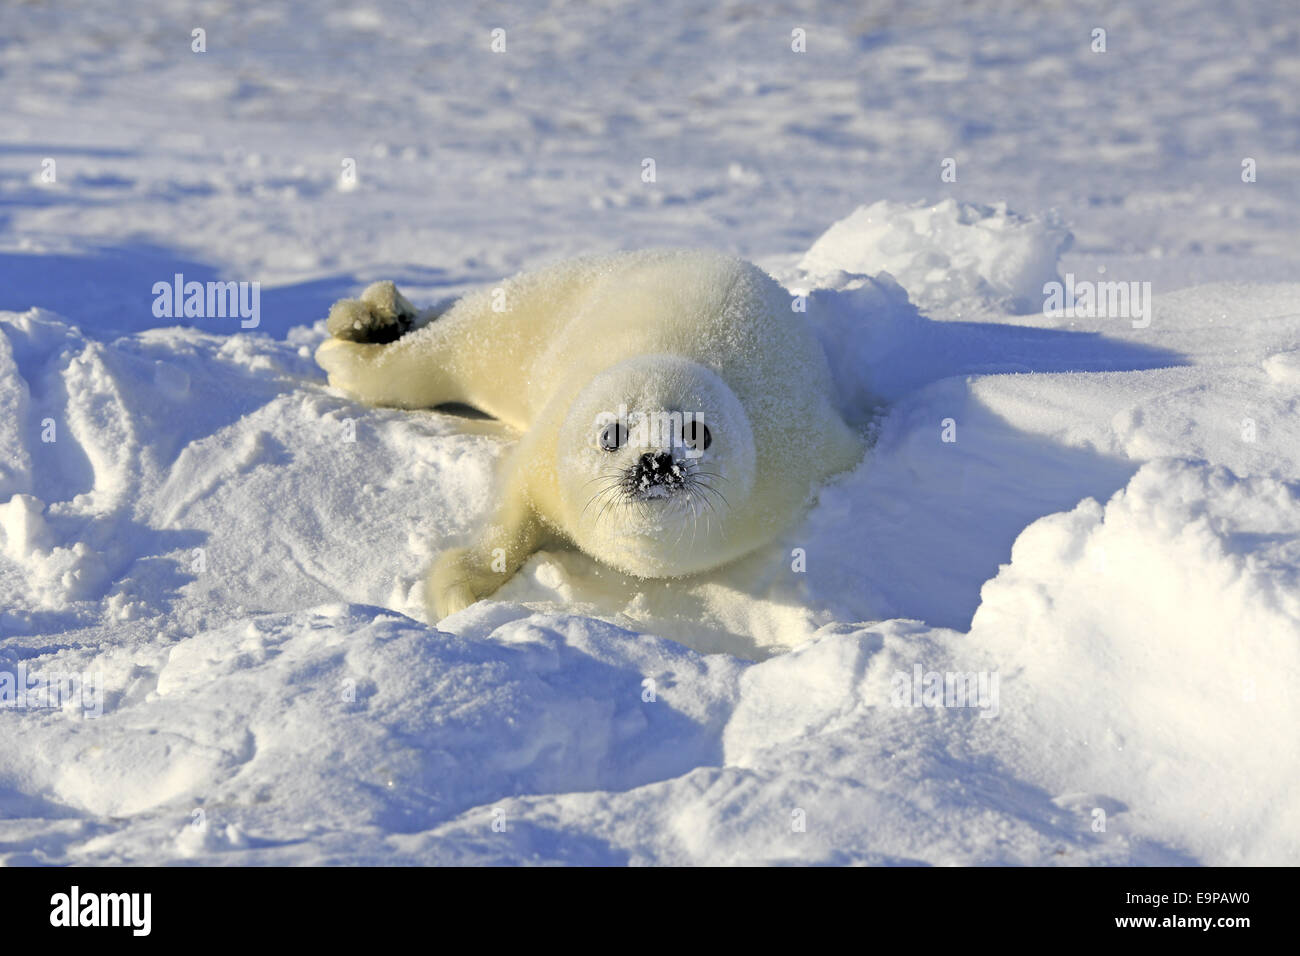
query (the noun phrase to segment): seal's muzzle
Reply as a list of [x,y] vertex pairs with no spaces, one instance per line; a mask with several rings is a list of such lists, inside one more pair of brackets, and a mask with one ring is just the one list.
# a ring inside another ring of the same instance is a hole
[[639,493],[645,493],[657,488],[666,491],[675,490],[685,482],[685,474],[680,464],[667,452],[643,453],[637,460],[632,470],[632,485]]

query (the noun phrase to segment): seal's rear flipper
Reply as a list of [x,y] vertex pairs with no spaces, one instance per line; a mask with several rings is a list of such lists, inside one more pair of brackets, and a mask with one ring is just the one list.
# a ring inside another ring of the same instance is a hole
[[330,336],[317,348],[316,361],[327,372],[330,385],[342,389],[371,404],[411,408],[426,408],[449,402],[468,402],[448,366],[448,350],[444,345],[446,334],[420,335],[445,309],[417,310],[396,288],[392,280],[370,284],[358,299],[339,300],[332,306],[326,322]]
[[357,300],[346,299],[336,302],[331,308],[327,321],[327,329],[334,338],[366,344],[385,344],[395,341],[416,326],[421,314],[396,288],[394,282],[385,280],[371,284]]

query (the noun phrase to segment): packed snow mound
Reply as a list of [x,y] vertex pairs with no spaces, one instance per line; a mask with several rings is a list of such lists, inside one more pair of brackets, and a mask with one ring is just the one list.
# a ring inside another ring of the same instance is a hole
[[[991,745],[994,752],[1022,772],[1036,765],[1042,785],[1057,790],[1083,784],[1139,810],[1145,828],[1200,859],[1249,864],[1300,859],[1300,808],[1293,795],[1300,775],[1300,744],[1288,729],[1300,723],[1300,701],[1293,692],[1300,679],[1300,486],[1266,478],[1242,478],[1221,467],[1166,458],[1146,465],[1104,506],[1092,499],[1028,526],[1013,545],[1010,564],[984,587],[968,641],[1010,678],[1002,687],[1004,722]],[[1025,752],[1030,740],[1052,743],[1050,756]]]
[[1025,217],[1010,211],[1005,203],[987,206],[947,199],[932,205],[881,200],[859,208],[827,229],[797,264],[804,277],[793,284],[810,288],[835,286],[838,273],[873,275],[887,273],[907,290],[913,302],[926,311],[960,314],[964,311],[1005,311],[1023,314],[1043,309],[1044,284],[1059,280],[1058,259],[1071,243],[1071,234],[1053,217]]
[[[331,829],[374,825],[388,831],[416,831],[473,806],[521,792],[629,787],[686,770],[709,756],[709,741],[694,739],[717,718],[696,710],[694,694],[677,706],[642,707],[642,674],[672,679],[678,694],[735,664],[667,652],[673,669],[662,672],[666,641],[632,641],[617,628],[577,618],[566,623],[567,640],[541,619],[512,620],[498,609],[490,640],[447,635],[382,609],[336,605],[293,614],[261,615],[172,644],[157,644],[131,657],[112,655],[100,674],[108,707],[98,720],[54,722],[36,754],[7,749],[0,777],[46,799],[95,816],[131,816],[170,808],[170,815],[186,823],[192,808],[253,834],[260,828],[251,812],[258,803],[277,805],[278,828]],[[603,659],[624,648],[617,667]]]
[[791,861],[905,863],[1073,863],[1166,862],[1176,855],[1128,834],[1119,799],[1097,798],[1116,813],[1108,833],[1092,832],[1087,811],[1006,776],[979,747],[981,711],[901,706],[894,687],[918,665],[943,666],[961,636],[903,622],[830,628],[796,651],[756,666],[724,656],[701,657],[671,642],[574,615],[547,615],[500,603],[475,607],[455,636],[374,607],[330,605],[290,614],[255,615],[237,624],[98,658],[106,712],[92,721],[70,713],[22,717],[43,743],[35,755],[13,747],[0,752],[0,776],[9,806],[51,817],[33,851],[10,862],[137,863],[160,860],[224,863],[761,863]]
[[[915,369],[905,358],[900,362],[900,353],[924,340],[929,323],[919,313],[906,291],[887,272],[874,276],[840,273],[823,277],[821,287],[800,291],[803,307],[821,341],[839,394],[841,411],[849,422],[867,421],[883,402],[894,399],[916,385]],[[900,370],[908,379],[897,381]]]

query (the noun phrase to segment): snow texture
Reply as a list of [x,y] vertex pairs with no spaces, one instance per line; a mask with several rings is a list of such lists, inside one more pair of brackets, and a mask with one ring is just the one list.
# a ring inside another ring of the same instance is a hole
[[[538,4],[476,12],[473,5],[218,2],[194,7],[155,0],[131,8],[57,2],[0,9],[0,701],[0,858],[12,863],[559,863],[1300,864],[1300,246],[1300,26],[1292,3],[1110,5],[889,3],[867,14],[836,4]],[[823,488],[808,513],[772,547],[697,579],[638,582],[570,551],[539,553],[496,596],[431,627],[422,621],[423,573],[440,550],[466,542],[492,513],[494,469],[514,438],[504,424],[460,413],[365,408],[330,390],[311,358],[331,302],[388,278],[421,309],[570,255],[664,245],[709,247],[753,258],[802,300],[828,352],[843,407],[874,441],[862,465]],[[260,281],[258,326],[227,317],[156,316],[154,284]],[[1044,313],[1045,285],[1149,281],[1148,316]]]

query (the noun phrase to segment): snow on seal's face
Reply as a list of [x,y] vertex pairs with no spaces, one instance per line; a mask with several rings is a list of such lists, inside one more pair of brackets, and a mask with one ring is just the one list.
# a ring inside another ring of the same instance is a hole
[[689,574],[717,563],[717,546],[737,508],[749,496],[755,479],[755,443],[748,419],[735,394],[716,374],[700,364],[672,356],[654,355],[631,358],[600,373],[577,395],[560,430],[558,460],[564,524],[580,548],[608,564],[638,576],[659,577]]

